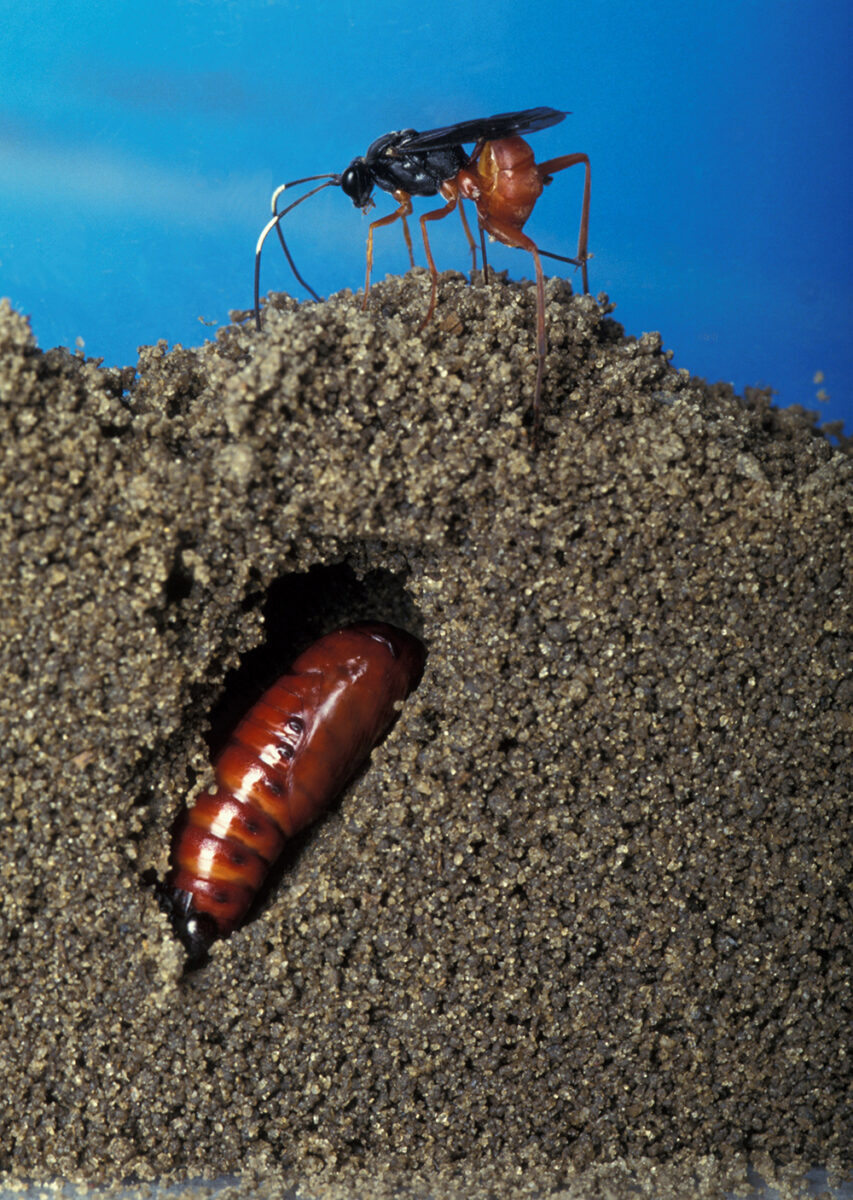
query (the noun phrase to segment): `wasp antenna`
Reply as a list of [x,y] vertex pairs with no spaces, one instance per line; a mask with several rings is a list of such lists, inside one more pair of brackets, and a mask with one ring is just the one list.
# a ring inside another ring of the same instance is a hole
[[[296,267],[280,228],[280,221],[294,208],[324,188],[340,184],[340,175],[317,175],[282,185],[274,192],[272,200],[273,215],[260,234],[256,248],[254,284],[254,309],[256,329],[261,330],[260,301],[260,264],[263,245],[269,233],[275,228],[286,257],[295,277],[317,302],[320,298],[301,276]],[[286,188],[307,182],[311,182],[317,179],[323,179],[327,181],[310,190],[279,212],[276,211],[278,198]]]
[[271,211],[273,215],[277,215],[278,211],[277,204],[279,196],[284,192],[289,185],[287,184],[280,184],[274,191],[271,198]]
[[271,210],[274,216],[277,211],[277,202],[280,195],[288,189],[309,182],[314,182],[319,179],[327,179],[336,183],[340,184],[340,175],[329,173],[322,174],[284,183],[278,186],[275,190],[271,198]]
[[261,331],[260,300],[259,290],[260,280],[260,264],[262,248],[268,234],[280,219],[281,214],[277,214],[267,223],[262,231],[257,243],[255,257],[254,284],[254,311],[256,330]]

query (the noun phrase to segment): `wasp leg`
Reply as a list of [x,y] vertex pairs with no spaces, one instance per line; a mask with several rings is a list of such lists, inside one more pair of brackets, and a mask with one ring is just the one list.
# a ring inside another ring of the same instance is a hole
[[373,240],[374,230],[382,226],[388,225],[399,219],[403,219],[405,235],[410,254],[413,260],[411,242],[405,218],[412,213],[411,195],[402,191],[397,191],[392,194],[400,207],[392,213],[371,223],[369,227],[367,243],[365,288],[362,308],[366,310],[370,283],[370,278],[373,259]]
[[442,219],[456,208],[458,200],[458,188],[453,180],[449,180],[442,184],[441,193],[448,203],[442,208],[430,211],[420,217],[420,224],[432,281],[430,302],[427,313],[418,330],[424,329],[431,319],[435,310],[437,299],[438,274],[433,258],[426,228],[426,222]]
[[484,282],[487,286],[489,282],[489,268],[487,260],[486,246],[485,229],[481,220],[479,226],[482,256]]
[[577,262],[581,267],[584,294],[589,294],[587,261],[590,256],[588,252],[588,234],[590,199],[591,169],[588,156],[583,153],[575,153],[556,158],[537,165],[540,176],[545,184],[551,181],[548,177],[562,170],[581,163],[585,164],[585,183],[578,243]]
[[509,224],[492,217],[481,219],[481,226],[485,231],[507,246],[527,250],[532,254],[535,266],[537,293],[537,372],[533,403],[533,432],[532,439],[534,450],[537,446],[540,421],[540,400],[547,347],[545,324],[545,308],[544,279],[538,247],[529,237],[520,230]]
[[413,252],[413,247],[409,229],[405,213],[401,218],[408,254],[410,261],[410,267],[414,268],[415,264]]
[[460,203],[459,208],[460,215],[463,227],[469,246],[472,256],[472,283],[473,281],[473,273],[476,269],[476,246],[467,219],[464,209],[464,204]]

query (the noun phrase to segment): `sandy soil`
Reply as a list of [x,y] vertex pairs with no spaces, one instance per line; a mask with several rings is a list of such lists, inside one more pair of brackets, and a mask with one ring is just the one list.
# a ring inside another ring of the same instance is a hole
[[[34,346],[23,318],[0,307],[0,873],[0,1169],[12,1177],[139,1181],[242,1173],[247,1196],[300,1180],[310,1194],[498,1195],[708,1195],[745,1183],[745,1165],[851,1164],[850,984],[851,464],[800,412],[776,412],[763,392],[741,398],[672,367],[656,333],[628,339],[601,304],[551,280],[543,445],[533,456],[524,412],[535,378],[533,289],[501,280],[487,290],[444,275],[436,321],[418,334],[427,289],[423,271],[375,286],[367,314],[345,292],[320,306],[278,298],[260,336],[244,321],[201,348],[144,347],[135,374]],[[165,870],[170,826],[186,794],[210,781],[208,744],[317,633],[363,616],[393,621],[422,636],[429,650],[425,677],[391,734],[333,812],[298,842],[253,921],[215,949],[208,967],[182,978],[182,955],[142,873]]]

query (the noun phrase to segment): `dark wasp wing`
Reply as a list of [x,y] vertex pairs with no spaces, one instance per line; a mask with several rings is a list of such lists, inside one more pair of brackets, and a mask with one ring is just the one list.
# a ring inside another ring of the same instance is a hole
[[407,150],[436,150],[482,140],[489,141],[534,132],[561,122],[568,113],[548,107],[539,107],[517,112],[499,114],[486,118],[473,120],[414,134],[400,145]]

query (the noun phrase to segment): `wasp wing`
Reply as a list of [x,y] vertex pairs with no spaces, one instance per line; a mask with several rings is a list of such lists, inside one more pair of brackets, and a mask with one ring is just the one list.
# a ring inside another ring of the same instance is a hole
[[516,112],[499,114],[486,118],[473,120],[414,134],[401,143],[406,149],[419,150],[438,150],[470,142],[498,140],[502,138],[534,132],[562,122],[568,113],[545,106]]

